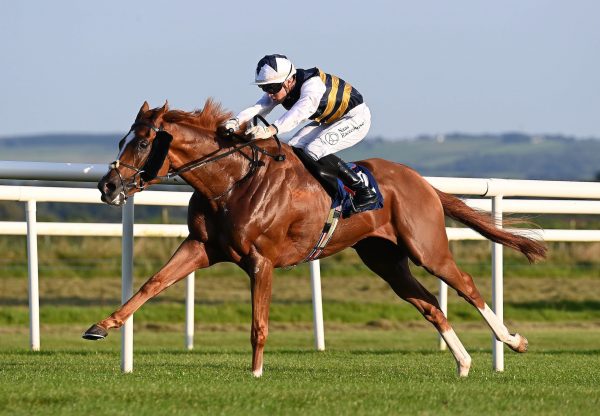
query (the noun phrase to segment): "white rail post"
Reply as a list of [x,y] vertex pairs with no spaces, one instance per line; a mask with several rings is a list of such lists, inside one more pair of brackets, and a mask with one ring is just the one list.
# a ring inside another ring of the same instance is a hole
[[[133,237],[134,215],[134,198],[132,195],[122,209],[122,304],[126,302],[133,296]],[[125,373],[129,373],[133,371],[133,315],[127,319],[121,329],[121,370]]]
[[309,262],[310,266],[313,312],[313,319],[315,343],[315,348],[319,351],[325,350],[324,330],[321,288],[320,263],[318,259]]
[[[448,316],[448,304],[447,306],[448,298],[448,286],[444,281],[440,280],[439,297],[439,303],[442,311],[447,318]],[[444,352],[447,348],[447,345],[441,335],[438,335],[439,341],[439,349]]]
[[195,287],[195,273],[193,272],[187,276],[186,283],[186,298],[185,305],[186,303],[185,334],[185,346],[187,350],[193,350],[194,346],[194,317],[195,295],[194,291]]
[[30,346],[33,351],[40,351],[40,334],[39,311],[39,287],[38,264],[37,235],[36,204],[36,200],[28,200],[26,207],[27,237],[28,269],[28,289],[30,320]]
[[[503,248],[502,244],[494,243],[492,245],[492,295],[493,301],[492,306],[493,310],[502,324],[503,322]],[[494,370],[499,372],[504,371],[504,354],[503,343],[499,341],[492,335],[493,365]],[[502,207],[503,195],[498,195],[493,197],[492,202],[492,214],[498,227],[502,227]]]

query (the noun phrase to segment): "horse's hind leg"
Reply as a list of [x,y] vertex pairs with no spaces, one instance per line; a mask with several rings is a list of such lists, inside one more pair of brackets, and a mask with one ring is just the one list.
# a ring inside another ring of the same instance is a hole
[[211,263],[204,244],[188,237],[182,243],[168,262],[153,276],[124,304],[108,317],[89,328],[82,336],[86,339],[95,340],[104,338],[107,334],[106,330],[121,327],[128,318],[140,307],[148,300],[152,298],[165,289],[185,277],[190,273],[197,269],[206,267]]
[[415,306],[424,317],[434,325],[447,344],[457,363],[457,369],[459,376],[467,377],[471,364],[471,358],[453,330],[442,311],[436,298],[413,277],[408,266],[408,256],[405,248],[394,244],[388,240],[376,238],[368,238],[357,243],[354,247],[361,258],[370,269],[384,279],[392,288],[398,296]]
[[485,302],[469,274],[460,270],[454,260],[449,248],[442,215],[438,218],[428,218],[427,226],[421,227],[418,238],[404,234],[403,239],[409,251],[409,255],[416,264],[424,267],[427,271],[441,279],[458,292],[457,293],[471,304],[476,307],[498,340],[506,344],[516,352],[527,352],[528,340],[519,334],[510,334],[506,327]]
[[472,277],[467,273],[459,269],[448,251],[448,256],[440,258],[431,264],[427,266],[423,264],[426,269],[444,281],[450,286],[455,289],[460,296],[476,307],[494,334],[496,339],[508,345],[512,350],[522,353],[526,352],[528,347],[528,342],[526,338],[517,333],[511,334],[508,329],[485,302],[474,283]]

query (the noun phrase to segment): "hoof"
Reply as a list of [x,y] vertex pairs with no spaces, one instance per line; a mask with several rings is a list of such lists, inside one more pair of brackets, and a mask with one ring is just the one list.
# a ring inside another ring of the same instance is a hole
[[517,346],[513,346],[509,344],[509,347],[514,351],[519,353],[523,353],[527,352],[528,348],[528,340],[524,337],[517,333],[513,334],[513,335],[518,342]]
[[254,378],[261,378],[263,374],[263,370],[262,365],[259,369],[255,370],[253,370],[252,374]]
[[471,365],[471,359],[469,356],[468,359],[465,359],[461,362],[457,362],[457,372],[459,377],[467,377],[469,373]]
[[108,334],[106,330],[98,325],[94,324],[87,330],[82,334],[82,338],[89,340],[97,340],[104,339]]

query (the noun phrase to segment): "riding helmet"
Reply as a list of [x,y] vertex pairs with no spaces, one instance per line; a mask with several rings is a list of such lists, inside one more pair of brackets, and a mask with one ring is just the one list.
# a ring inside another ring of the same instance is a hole
[[285,81],[296,73],[296,69],[290,60],[286,56],[278,54],[270,54],[272,55],[267,55],[260,59],[257,65],[254,85],[255,84],[260,85],[280,83]]

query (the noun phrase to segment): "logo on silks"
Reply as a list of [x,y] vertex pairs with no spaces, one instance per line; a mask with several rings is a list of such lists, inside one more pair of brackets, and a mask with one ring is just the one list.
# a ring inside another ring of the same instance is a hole
[[340,138],[337,132],[327,132],[321,140],[326,144],[333,145],[337,144],[339,142]]

